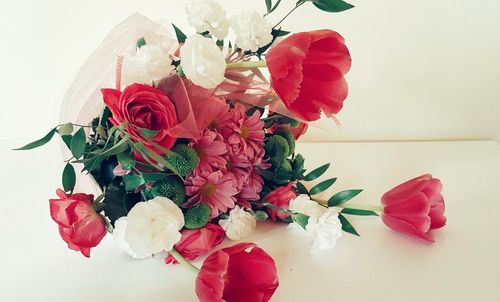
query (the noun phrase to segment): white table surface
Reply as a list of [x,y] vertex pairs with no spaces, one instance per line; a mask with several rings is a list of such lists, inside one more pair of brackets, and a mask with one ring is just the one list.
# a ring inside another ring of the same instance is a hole
[[[398,183],[430,171],[443,182],[448,224],[443,228],[434,232],[436,244],[428,245],[393,232],[384,226],[377,217],[353,217],[351,221],[363,237],[359,238],[346,234],[340,239],[332,253],[311,257],[307,244],[283,225],[260,224],[248,241],[254,241],[272,255],[278,266],[280,285],[271,301],[499,301],[500,258],[500,146],[490,141],[470,142],[368,143],[300,144],[297,149],[306,156],[306,166],[312,168],[329,161],[333,163],[329,176],[340,177],[333,189],[362,188],[366,190],[355,200],[360,203],[377,202],[379,196]],[[194,291],[195,275],[179,266],[167,266],[159,259],[136,261],[119,252],[110,236],[105,237],[99,246],[93,249],[90,260],[68,249],[58,234],[56,225],[50,218],[48,204],[60,182],[61,163],[58,145],[54,143],[32,152],[18,153],[7,150],[25,142],[20,140],[0,141],[2,198],[0,204],[1,244],[0,271],[0,301],[197,301]]]

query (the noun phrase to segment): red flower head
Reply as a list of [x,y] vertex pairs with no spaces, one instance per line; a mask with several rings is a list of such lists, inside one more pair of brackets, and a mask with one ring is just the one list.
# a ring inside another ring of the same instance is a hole
[[196,294],[201,302],[265,302],[269,300],[275,291],[279,284],[274,260],[263,250],[256,245],[251,243],[241,243],[230,247],[219,250],[211,254],[204,262],[196,280]]
[[[264,196],[263,200],[274,205],[284,209],[288,209],[290,201],[296,197],[296,193],[292,187],[293,183],[289,182],[286,186],[279,187],[269,193],[265,196]],[[285,221],[289,216],[282,211],[269,208],[267,208],[267,211],[273,221],[274,221],[278,218]]]
[[322,110],[327,116],[337,113],[341,110],[348,91],[347,84],[343,76],[349,71],[351,64],[351,58],[343,39],[338,33],[331,30],[318,30],[316,31],[297,33],[283,40],[270,50],[266,56],[266,61],[271,77],[272,87],[290,111],[299,117],[307,121],[319,120]]
[[442,186],[440,180],[433,178],[430,174],[426,174],[408,181],[390,190],[382,196],[382,203],[385,207],[382,215],[382,219],[385,224],[393,230],[413,236],[429,242],[434,242],[433,238],[428,233],[430,229],[441,228],[446,224],[446,217],[444,216],[445,206],[443,197],[441,194]]
[[[182,231],[182,239],[175,245],[175,249],[188,261],[195,260],[199,256],[207,252],[222,242],[225,237],[225,232],[220,225],[209,223],[204,227],[199,229],[191,230],[186,229]],[[178,263],[172,255],[168,255],[165,259],[166,264],[174,263]]]
[[81,252],[85,257],[90,257],[90,249],[98,244],[106,234],[106,230],[103,219],[95,210],[93,206],[93,195],[81,194],[67,194],[58,188],[57,193],[60,199],[53,199],[49,200],[51,217],[59,226],[59,232],[64,241],[67,242],[69,248]]

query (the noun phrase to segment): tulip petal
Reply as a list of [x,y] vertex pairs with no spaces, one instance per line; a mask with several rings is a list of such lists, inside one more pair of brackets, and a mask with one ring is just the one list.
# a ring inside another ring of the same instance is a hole
[[409,198],[409,197],[422,191],[423,188],[428,184],[432,177],[430,174],[426,174],[413,179],[412,179],[397,186],[384,194],[381,199],[382,204],[387,205],[394,203],[398,203]]
[[416,228],[411,224],[403,220],[383,214],[382,217],[383,222],[390,228],[398,232],[412,236],[418,238],[427,242],[431,243],[435,242],[434,239],[427,234]]

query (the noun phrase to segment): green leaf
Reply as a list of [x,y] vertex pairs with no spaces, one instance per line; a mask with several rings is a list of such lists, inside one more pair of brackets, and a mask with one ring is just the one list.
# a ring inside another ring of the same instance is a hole
[[261,221],[267,220],[266,219],[270,216],[268,216],[267,212],[259,210],[258,210],[254,212],[254,217],[255,215],[256,220]]
[[269,12],[270,13],[272,13],[275,9],[276,11],[276,9],[282,0],[278,0],[275,4],[271,9]]
[[292,215],[292,220],[298,224],[305,230],[309,219],[309,216],[300,213],[296,213]]
[[338,216],[340,221],[342,225],[342,230],[348,233],[358,236],[360,236],[359,234],[352,225],[343,215],[339,214]]
[[164,173],[143,173],[142,175],[145,181],[148,182],[156,182],[167,178],[171,175]]
[[135,161],[133,160],[129,149],[124,152],[120,153],[117,154],[117,158],[123,169],[128,170],[129,170],[133,169],[135,165]]
[[187,37],[186,36],[178,27],[173,24],[172,23],[173,28],[174,28],[177,39],[179,43],[184,43]]
[[76,175],[74,167],[69,163],[67,163],[63,171],[62,178],[62,183],[64,191],[67,192],[73,191],[74,187],[76,183]]
[[268,15],[271,11],[272,7],[272,0],[265,0],[267,11]]
[[73,130],[73,125],[71,123],[67,123],[63,125],[58,129],[58,133],[62,136],[64,135],[68,135],[72,134]]
[[380,216],[375,212],[370,210],[352,209],[348,208],[344,208],[341,212],[341,213],[350,215],[365,216]]
[[146,139],[150,139],[154,137],[159,132],[158,130],[154,130],[143,128],[137,127],[139,130],[142,136]]
[[299,194],[309,194],[308,190],[307,189],[301,182],[297,182],[296,184],[297,190]]
[[328,163],[324,165],[317,168],[306,175],[304,176],[304,180],[307,181],[311,181],[318,178],[319,177],[325,173],[330,166],[330,163]]
[[12,150],[30,150],[44,145],[50,141],[56,132],[58,130],[55,128],[53,128],[42,138],[33,142],[30,143],[22,147],[14,149]]
[[321,182],[316,185],[309,191],[310,195],[314,195],[322,192],[328,189],[329,188],[336,182],[337,178],[332,178]]
[[123,181],[125,185],[125,190],[128,191],[132,191],[136,188],[142,185],[146,182],[142,176],[137,174],[128,174],[124,176],[123,177]]
[[222,47],[224,44],[224,40],[217,40],[216,43],[216,45]]
[[327,12],[340,12],[353,8],[354,6],[344,1],[340,0],[313,0],[313,4],[320,9]]
[[278,38],[279,37],[285,36],[291,33],[290,31],[287,31],[279,29],[280,30],[273,30],[276,31],[275,34]]
[[67,147],[69,150],[70,148],[71,141],[72,139],[72,135],[61,135],[61,138]]
[[133,194],[131,193],[127,194],[124,187],[117,184],[121,181],[116,180],[106,187],[105,191],[104,204],[105,204],[104,209],[105,214],[110,220],[113,225],[115,221],[121,217],[126,216],[128,212],[136,203],[140,201],[140,194]]
[[339,192],[332,196],[328,201],[328,207],[333,207],[345,203],[363,191],[364,190],[358,189],[354,190],[347,190]]
[[142,46],[146,45],[146,41],[144,37],[141,37],[141,38],[137,40],[136,45],[137,49],[140,49]]
[[83,128],[80,128],[73,136],[70,145],[70,149],[73,155],[76,159],[78,159],[84,154],[86,145],[86,136],[85,132]]

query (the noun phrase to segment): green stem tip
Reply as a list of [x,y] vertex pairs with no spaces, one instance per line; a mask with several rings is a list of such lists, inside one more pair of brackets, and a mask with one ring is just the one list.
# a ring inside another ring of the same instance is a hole
[[247,69],[254,68],[267,67],[267,65],[265,61],[243,61],[241,62],[229,63],[225,66],[227,70],[232,69]]
[[184,258],[174,247],[169,253],[182,265],[192,271],[193,273],[198,274],[198,272],[201,270],[195,266],[189,261]]

